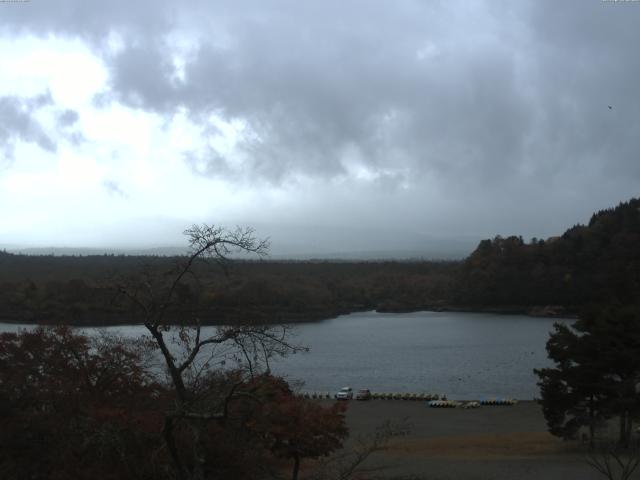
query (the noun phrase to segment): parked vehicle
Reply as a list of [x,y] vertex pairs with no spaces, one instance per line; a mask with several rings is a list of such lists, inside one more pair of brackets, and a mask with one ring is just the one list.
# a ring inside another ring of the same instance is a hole
[[357,391],[356,396],[356,400],[369,400],[373,397],[369,389],[361,389]]
[[351,387],[342,387],[334,397],[338,400],[351,400],[353,397],[353,392]]

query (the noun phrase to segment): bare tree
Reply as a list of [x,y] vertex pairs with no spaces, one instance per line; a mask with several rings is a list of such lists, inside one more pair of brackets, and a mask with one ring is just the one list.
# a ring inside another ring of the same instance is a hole
[[[208,422],[224,420],[226,407],[243,379],[228,387],[227,392],[212,392],[207,386],[210,372],[216,362],[220,366],[230,359],[242,364],[249,376],[269,366],[269,358],[295,352],[298,348],[289,343],[287,327],[252,324],[230,325],[210,329],[204,334],[199,319],[191,315],[184,317],[177,305],[188,282],[199,284],[195,266],[208,260],[225,269],[232,255],[238,253],[253,254],[261,257],[266,255],[269,245],[268,240],[260,240],[255,237],[253,229],[239,227],[232,231],[204,224],[193,226],[185,231],[189,244],[189,254],[170,271],[160,275],[148,268],[138,277],[119,284],[118,289],[142,315],[144,324],[161,354],[174,394],[174,408],[165,414],[163,436],[178,479],[205,479],[206,454],[204,440]],[[176,440],[176,429],[184,426],[190,432],[192,449],[188,455],[179,449]]]

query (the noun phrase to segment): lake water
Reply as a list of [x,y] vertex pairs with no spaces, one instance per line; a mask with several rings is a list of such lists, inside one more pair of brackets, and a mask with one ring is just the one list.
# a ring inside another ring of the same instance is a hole
[[[377,392],[421,392],[445,394],[452,399],[478,399],[495,396],[529,399],[539,396],[533,369],[550,365],[545,353],[545,344],[555,321],[566,322],[572,321],[511,315],[441,312],[424,312],[393,314],[370,312],[361,312],[315,323],[300,324],[294,327],[294,342],[311,348],[309,353],[300,353],[272,363],[272,370],[292,380],[300,380],[306,382],[302,390],[330,392],[347,385],[355,389],[368,388]],[[121,326],[108,328],[126,336],[136,336],[145,332],[141,326]],[[0,323],[0,331],[14,331],[20,326]]]

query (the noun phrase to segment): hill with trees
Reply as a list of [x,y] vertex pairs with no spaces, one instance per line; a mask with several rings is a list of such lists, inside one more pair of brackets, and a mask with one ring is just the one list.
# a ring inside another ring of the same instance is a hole
[[577,225],[569,229],[561,236],[542,240],[533,239],[526,244],[521,237],[496,238],[482,241],[476,250],[463,262],[457,277],[454,304],[480,307],[495,306],[505,308],[511,305],[528,308],[551,306],[566,312],[575,312],[584,306],[593,303],[619,302],[623,304],[636,303],[640,297],[640,199],[633,199],[612,209],[602,210],[594,214],[587,225]]

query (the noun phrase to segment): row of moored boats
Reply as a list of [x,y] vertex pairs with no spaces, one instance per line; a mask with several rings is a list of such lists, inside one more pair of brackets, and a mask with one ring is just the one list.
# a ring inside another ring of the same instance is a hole
[[[465,401],[447,400],[446,395],[423,393],[391,393],[387,392],[381,393],[371,392],[371,399],[386,400],[426,401],[428,401],[430,407],[437,408],[477,408],[483,405],[509,406],[517,404],[518,400],[511,398],[500,398],[502,397],[484,399],[477,401]],[[308,399],[330,399],[335,397],[328,392],[302,392],[298,396]]]

